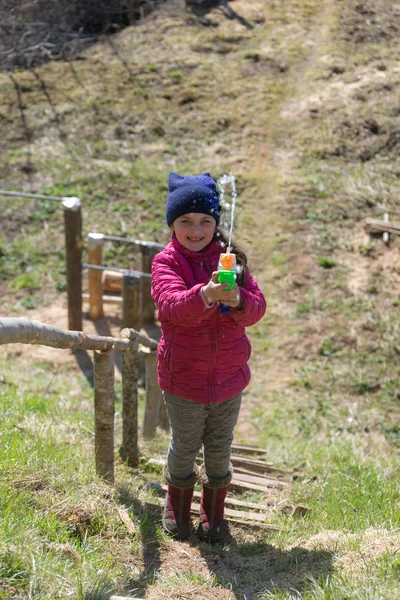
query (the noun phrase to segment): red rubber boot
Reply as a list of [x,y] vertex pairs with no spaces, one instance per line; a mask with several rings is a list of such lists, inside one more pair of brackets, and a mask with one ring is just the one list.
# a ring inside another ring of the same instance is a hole
[[197,532],[200,539],[213,543],[220,542],[223,538],[223,532],[221,526],[224,515],[224,506],[226,494],[227,494],[228,486],[219,488],[203,485],[200,506],[200,521]]
[[165,501],[163,517],[162,521],[164,529],[170,534],[178,539],[183,540],[188,538],[190,534],[190,523],[191,525],[190,514],[191,504],[194,487],[181,488],[169,484],[167,495]]

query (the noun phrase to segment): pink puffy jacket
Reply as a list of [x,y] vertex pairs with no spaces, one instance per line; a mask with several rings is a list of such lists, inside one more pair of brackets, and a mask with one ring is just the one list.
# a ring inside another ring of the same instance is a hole
[[162,328],[162,335],[158,350],[158,382],[163,391],[204,404],[215,403],[232,398],[243,390],[250,382],[250,371],[247,363],[251,352],[251,346],[244,329],[260,320],[266,309],[265,299],[251,275],[246,271],[244,288],[240,288],[244,309],[232,310],[227,314],[220,313],[218,304],[208,309],[200,292],[201,288],[210,280],[212,272],[217,269],[221,246],[219,241],[214,242],[203,252],[193,252],[185,248],[174,237],[163,251],[155,256],[152,267],[152,295],[159,309],[159,318]]

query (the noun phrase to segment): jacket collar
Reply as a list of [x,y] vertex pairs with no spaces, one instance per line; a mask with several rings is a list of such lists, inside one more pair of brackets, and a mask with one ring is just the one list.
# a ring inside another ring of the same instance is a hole
[[198,252],[192,251],[186,248],[176,239],[175,235],[171,235],[171,242],[174,248],[184,255],[187,258],[200,262],[208,259],[215,255],[219,255],[222,251],[220,240],[214,240],[202,251]]

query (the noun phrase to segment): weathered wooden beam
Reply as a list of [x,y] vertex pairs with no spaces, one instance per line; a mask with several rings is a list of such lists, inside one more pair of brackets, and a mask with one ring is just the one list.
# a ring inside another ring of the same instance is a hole
[[132,340],[136,340],[142,345],[148,348],[153,351],[153,350],[157,350],[158,346],[158,342],[157,341],[142,334],[136,330],[131,328],[126,328],[121,331],[121,336],[128,339]]
[[[259,512],[239,511],[225,507],[224,512],[224,517],[226,520],[233,521],[250,525],[254,524],[255,525],[262,524],[271,529],[272,530],[277,530],[277,528],[266,523],[265,523],[267,516]],[[164,505],[164,498],[156,498],[150,501],[146,501],[146,504],[158,508]],[[198,516],[200,511],[200,505],[196,503],[191,503],[191,514]]]
[[[285,502],[278,502],[274,500],[267,501],[261,504],[241,500],[228,495],[225,499],[225,505],[228,506],[238,507],[267,513],[273,510],[289,514],[293,517],[305,516],[311,509],[303,505],[296,505],[288,504]],[[167,493],[168,486],[164,484],[153,484],[152,487],[157,490],[161,490]],[[202,493],[195,490],[193,494],[193,498],[200,499]],[[149,462],[153,460],[152,458]]]
[[[226,496],[225,500],[225,504],[229,506],[238,507],[254,510],[262,512],[263,511],[267,512],[272,510],[276,506],[276,502],[271,501],[263,504],[259,503],[255,503],[249,502]],[[193,498],[200,499],[202,493],[195,490],[193,493]],[[160,487],[163,491],[167,492],[168,486],[164,484],[161,484]]]
[[269,473],[274,474],[277,476],[285,476],[289,475],[284,471],[273,467],[270,464],[258,459],[252,459],[250,458],[232,454],[231,457],[231,461],[234,467],[241,467],[246,468],[250,471],[262,473]]
[[123,327],[125,328],[140,329],[142,322],[141,308],[142,286],[142,278],[131,273],[127,273],[123,275]]
[[[123,300],[122,296],[118,296],[106,295],[102,294],[102,301],[103,305],[108,303],[109,304],[115,304],[122,305],[123,301]],[[82,296],[82,300],[86,302],[89,302],[89,294],[87,293],[83,293]]]
[[51,347],[75,350],[100,350],[105,351],[112,348],[119,350],[125,350],[131,347],[133,343],[128,339],[120,339],[111,337],[86,334],[80,331],[67,331],[33,320],[29,320],[22,318],[5,317],[0,319],[0,344],[17,343],[34,344],[45,345]]
[[[89,315],[92,320],[94,320],[103,316],[102,285],[102,272],[91,268],[88,275],[89,299]],[[88,233],[88,262],[97,266],[102,265],[104,239],[102,234],[92,233]]]
[[232,450],[241,453],[248,454],[265,455],[268,451],[265,449],[250,445],[246,445],[234,443],[232,445]]
[[274,471],[269,470],[270,468],[268,467],[264,470],[255,470],[250,467],[235,464],[236,461],[231,461],[234,468],[234,472],[237,473],[251,475],[264,478],[269,475],[271,478],[280,480],[281,481],[288,481],[287,475],[283,472],[278,470]]
[[282,489],[287,485],[283,482],[271,480],[272,481],[265,481],[261,484],[258,484],[244,481],[239,479],[234,476],[231,481],[230,485],[233,489],[237,489],[241,491],[246,490],[261,492],[268,495],[270,492],[270,488]]
[[97,475],[110,483],[114,483],[114,351],[111,349],[105,352],[97,351],[94,352],[94,386],[95,390],[94,395],[95,421],[95,457],[96,471]]
[[257,476],[245,473],[236,472],[236,469],[234,472],[234,478],[236,481],[247,482],[251,484],[261,485],[279,484],[283,487],[289,483],[280,479],[270,477],[262,476]]
[[110,269],[108,270],[103,270],[101,278],[102,284],[102,288],[103,292],[106,291],[113,292],[117,292],[122,293],[123,277],[123,273]]
[[[139,362],[138,344],[137,340],[132,340],[133,347],[122,354],[122,382],[123,390],[122,413],[122,444],[119,451],[121,458],[125,462],[131,467],[136,467],[139,462],[138,437],[138,384]],[[130,330],[126,329],[121,332],[121,337],[127,337],[129,340]]]
[[82,222],[81,203],[78,198],[64,198],[62,202],[64,213],[65,245],[66,251],[67,289],[68,306],[68,326],[70,330],[82,331]]
[[400,235],[400,223],[398,222],[382,220],[370,218],[366,218],[364,222],[364,226],[365,230],[371,233],[376,232],[385,232]]

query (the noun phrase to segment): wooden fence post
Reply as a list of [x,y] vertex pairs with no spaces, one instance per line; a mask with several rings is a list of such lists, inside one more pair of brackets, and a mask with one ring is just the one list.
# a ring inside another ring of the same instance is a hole
[[[129,467],[134,467],[139,464],[138,451],[138,382],[139,360],[138,344],[137,340],[133,339],[133,349],[125,350],[122,354],[122,384],[123,390],[122,413],[122,444],[119,451],[122,460],[127,463]],[[123,330],[120,337],[129,337],[129,331]]]
[[159,413],[162,395],[157,382],[157,351],[151,351],[145,356],[146,378],[146,402],[143,429],[143,436],[148,439],[150,438],[154,438],[156,434],[156,430],[159,418]]
[[[88,277],[89,289],[89,317],[94,320],[103,316],[102,280],[102,271],[94,269],[89,269]],[[102,266],[102,258],[104,242],[104,238],[103,234],[93,233],[88,233],[88,263],[99,266]]]
[[70,198],[63,198],[62,203],[64,211],[65,240],[66,252],[67,285],[68,307],[68,326],[70,330],[82,331],[82,227],[82,222],[81,201],[77,198],[72,197]]
[[143,278],[132,274],[128,272],[123,277],[123,286],[122,290],[123,298],[123,328],[131,328],[139,331],[142,323],[141,307],[142,303],[142,290]]
[[94,351],[94,372],[95,400],[94,404],[95,408],[95,456],[96,472],[99,477],[103,478],[110,483],[114,483],[114,352],[112,349],[104,352],[100,351]]
[[[143,278],[142,312],[143,324],[154,323],[155,317],[155,304],[151,295],[151,278]],[[155,248],[152,244],[141,245],[141,271],[144,273],[151,273],[152,261],[155,255],[159,251],[159,247]]]

